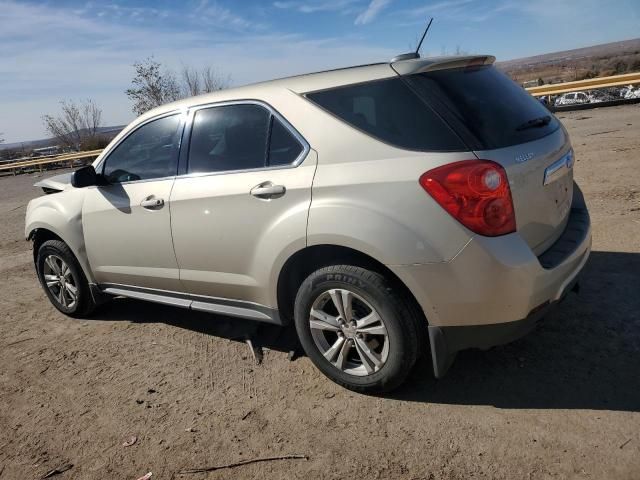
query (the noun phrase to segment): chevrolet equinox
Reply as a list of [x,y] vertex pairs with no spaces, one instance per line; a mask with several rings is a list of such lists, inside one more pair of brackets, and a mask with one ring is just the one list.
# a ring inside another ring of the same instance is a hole
[[293,322],[305,353],[324,374],[342,386],[361,392],[389,391],[401,384],[423,350],[430,350],[435,377],[444,375],[459,350],[475,347],[484,349],[511,341],[529,332],[540,318],[576,285],[577,277],[588,258],[591,245],[590,219],[581,193],[573,178],[574,155],[566,130],[548,110],[493,66],[492,56],[407,59],[291,77],[190,98],[153,109],[129,124],[90,166],[37,183],[48,194],[30,201],[26,215],[26,237],[32,241],[37,275],[51,303],[64,314],[82,318],[110,296],[121,296],[281,325]]

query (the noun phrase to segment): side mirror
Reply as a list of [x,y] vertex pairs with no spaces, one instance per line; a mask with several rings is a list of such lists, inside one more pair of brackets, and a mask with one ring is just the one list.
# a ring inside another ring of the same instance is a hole
[[73,172],[71,178],[71,185],[76,188],[81,188],[98,185],[102,183],[100,177],[96,172],[93,166],[89,165],[81,168]]

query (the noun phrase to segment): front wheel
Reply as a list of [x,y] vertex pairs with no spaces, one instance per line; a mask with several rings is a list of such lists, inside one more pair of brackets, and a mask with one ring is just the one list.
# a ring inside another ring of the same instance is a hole
[[96,305],[90,291],[88,282],[77,260],[69,248],[64,242],[57,240],[50,240],[43,243],[38,250],[36,258],[36,269],[41,284],[53,306],[63,313],[73,317],[87,316],[95,309]]
[[394,288],[386,278],[378,273],[354,266],[340,265],[322,268],[310,275],[302,284],[296,297],[295,308],[295,323],[300,341],[306,353],[315,365],[331,380],[351,390],[367,393],[391,391],[402,383],[415,363],[418,352],[419,321],[403,293]]

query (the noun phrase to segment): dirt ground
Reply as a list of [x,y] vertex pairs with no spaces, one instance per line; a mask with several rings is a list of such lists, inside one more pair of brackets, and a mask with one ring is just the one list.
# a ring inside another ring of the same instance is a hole
[[[446,378],[434,381],[427,358],[418,363],[405,387],[387,397],[357,395],[328,382],[305,357],[290,362],[286,353],[294,341],[290,330],[123,299],[116,300],[91,319],[73,320],[58,313],[49,303],[36,281],[29,244],[22,239],[25,204],[40,191],[32,187],[34,175],[0,178],[0,479],[38,479],[57,466],[74,465],[55,479],[135,479],[151,470],[154,479],[291,478],[312,479],[458,479],[481,478],[536,479],[555,478],[640,479],[640,105],[560,114],[572,137],[577,157],[576,176],[586,196],[593,222],[593,253],[582,278],[580,296],[571,295],[534,333],[506,347],[461,353]],[[179,474],[181,470],[289,454],[307,455],[308,459],[264,462],[209,473]],[[261,365],[255,365],[243,340],[249,336],[269,348]],[[134,446],[122,446],[131,435],[138,437]]]

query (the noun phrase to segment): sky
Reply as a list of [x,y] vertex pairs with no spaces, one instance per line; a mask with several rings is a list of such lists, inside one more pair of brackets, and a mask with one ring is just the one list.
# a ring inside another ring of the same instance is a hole
[[184,65],[195,67],[212,66],[237,85],[325,69],[387,60],[414,48],[430,16],[436,18],[422,51],[423,56],[453,53],[458,49],[471,53],[489,53],[502,60],[640,37],[640,0],[263,0],[184,0],[80,1],[68,0],[26,1],[0,0],[0,132],[7,143],[47,137],[41,116],[59,112],[59,101],[92,99],[102,108],[105,125],[126,124],[135,118],[125,91],[130,85],[134,73],[132,64],[153,55],[156,60],[177,72]]

